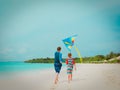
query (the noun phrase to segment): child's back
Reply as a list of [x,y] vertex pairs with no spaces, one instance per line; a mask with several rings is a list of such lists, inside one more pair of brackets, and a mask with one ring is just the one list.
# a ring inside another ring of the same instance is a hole
[[72,74],[73,68],[73,66],[75,63],[73,58],[67,58],[66,60],[67,68],[67,72],[68,74]]
[[67,58],[66,63],[68,68],[73,68],[74,61],[73,58]]

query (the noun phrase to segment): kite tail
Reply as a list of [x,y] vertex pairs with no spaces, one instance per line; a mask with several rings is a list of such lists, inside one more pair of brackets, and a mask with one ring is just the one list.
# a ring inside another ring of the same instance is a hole
[[76,51],[77,51],[78,55],[80,57],[80,61],[82,64],[82,57],[79,50],[75,45],[74,47]]

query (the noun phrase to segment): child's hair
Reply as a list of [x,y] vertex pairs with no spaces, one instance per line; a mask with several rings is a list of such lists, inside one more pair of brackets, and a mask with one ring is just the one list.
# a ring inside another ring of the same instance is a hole
[[68,53],[68,57],[71,57],[73,55],[70,53]]
[[60,51],[61,49],[61,47],[57,47],[57,51]]

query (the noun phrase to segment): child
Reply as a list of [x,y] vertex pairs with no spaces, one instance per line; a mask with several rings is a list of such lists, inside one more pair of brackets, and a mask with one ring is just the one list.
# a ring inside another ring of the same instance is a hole
[[74,59],[72,58],[72,54],[70,53],[68,53],[68,58],[66,60],[67,68],[68,80],[69,84],[72,79],[72,75],[73,69],[73,66],[76,71],[76,67]]

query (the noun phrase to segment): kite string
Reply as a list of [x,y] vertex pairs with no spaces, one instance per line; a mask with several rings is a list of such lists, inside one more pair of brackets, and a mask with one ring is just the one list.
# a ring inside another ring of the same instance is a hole
[[77,52],[80,59],[81,64],[82,62],[82,57],[79,50],[75,45],[74,47]]

